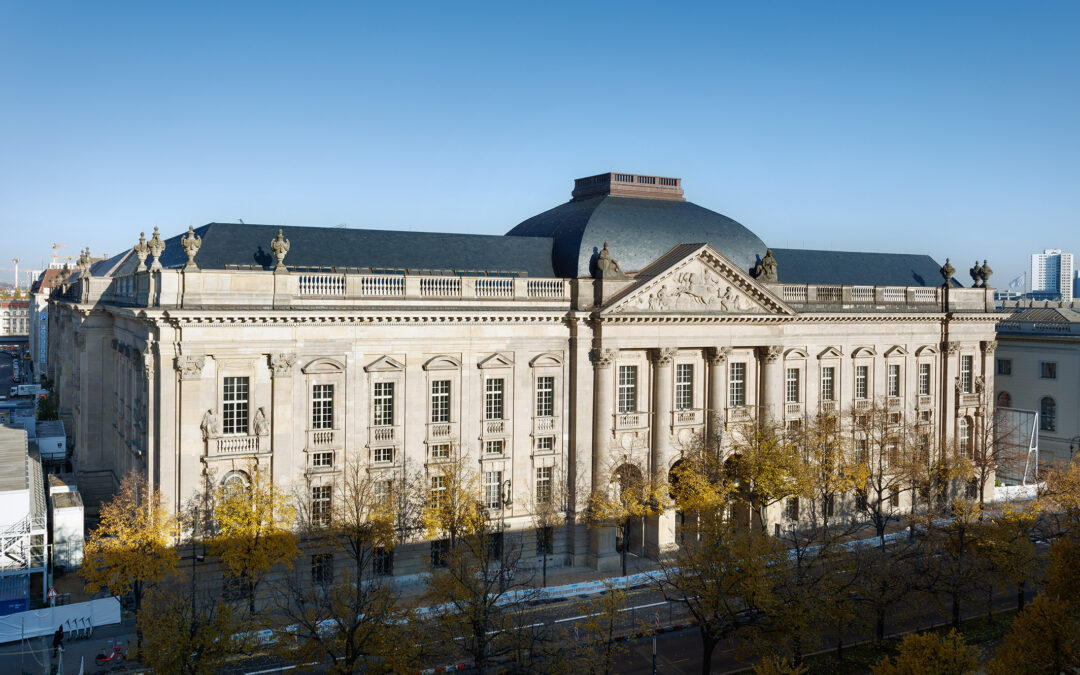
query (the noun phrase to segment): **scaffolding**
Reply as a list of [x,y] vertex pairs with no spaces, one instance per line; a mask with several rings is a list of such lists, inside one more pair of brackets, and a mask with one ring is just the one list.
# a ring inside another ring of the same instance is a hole
[[28,452],[24,454],[25,468],[25,483],[29,493],[29,513],[0,531],[0,613],[16,612],[21,602],[22,609],[29,609],[30,581],[33,574],[41,574],[42,601],[47,600],[48,582],[48,540],[46,506],[43,476],[40,460],[37,454]]

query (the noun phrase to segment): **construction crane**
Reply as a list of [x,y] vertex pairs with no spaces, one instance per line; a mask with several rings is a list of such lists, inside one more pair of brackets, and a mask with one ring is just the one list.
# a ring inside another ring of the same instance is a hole
[[[66,247],[66,245],[54,242],[52,243],[53,253],[51,264],[57,264],[59,261],[59,257],[58,252],[60,248]],[[70,257],[67,258],[70,259]]]
[[14,287],[17,294],[19,289],[18,278],[18,270],[19,258],[13,258],[12,261],[15,265],[14,270]]

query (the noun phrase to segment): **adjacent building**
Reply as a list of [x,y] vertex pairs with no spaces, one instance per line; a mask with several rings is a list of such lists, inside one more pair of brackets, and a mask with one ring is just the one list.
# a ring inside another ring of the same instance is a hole
[[29,346],[32,370],[32,382],[40,383],[47,372],[48,346],[48,316],[49,298],[54,285],[63,273],[61,268],[55,265],[43,271],[31,286],[28,312]]
[[1003,315],[997,329],[999,348],[996,354],[996,372],[995,389],[998,406],[1036,411],[1038,415],[1040,464],[1068,462],[1080,448],[1080,312],[1070,308],[1032,307],[1014,309]]
[[1031,288],[1029,292],[1031,297],[1037,299],[1060,300],[1070,301],[1074,296],[1073,288],[1075,277],[1073,262],[1073,253],[1064,253],[1059,249],[1047,249],[1042,253],[1031,254]]
[[30,451],[25,429],[0,425],[0,614],[8,614],[29,609],[32,575],[42,575],[34,581],[43,598],[47,587],[44,577],[47,571],[47,533],[44,479],[37,453]]
[[[633,466],[664,475],[695,440],[756,416],[796,424],[818,413],[867,409],[879,401],[947,446],[971,441],[972,422],[985,412],[982,387],[993,388],[995,346],[993,288],[962,288],[928,256],[767,248],[757,234],[731,219],[685,200],[680,178],[611,173],[576,180],[571,200],[524,221],[501,236],[213,223],[161,240],[156,231],[123,254],[93,264],[85,254],[72,276],[61,279],[49,302],[47,369],[56,386],[83,498],[92,510],[131,469],[149,477],[176,510],[208,485],[246,481],[256,467],[303,493],[313,516],[329,513],[346,463],[359,462],[378,478],[419,470],[438,493],[436,467],[457,451],[464,452],[481,477],[490,513],[514,532],[533,529],[532,506],[562,481],[570,491],[567,525],[551,536],[557,560],[612,569],[621,546],[652,556],[675,545],[675,513],[645,521],[628,542],[617,541],[613,530],[587,530],[579,520],[587,491],[611,489],[613,477]],[[426,568],[427,542],[380,562],[381,573],[405,574]],[[779,507],[767,517],[778,524],[786,517]]]
[[26,337],[29,329],[29,302],[25,300],[0,300],[0,337]]

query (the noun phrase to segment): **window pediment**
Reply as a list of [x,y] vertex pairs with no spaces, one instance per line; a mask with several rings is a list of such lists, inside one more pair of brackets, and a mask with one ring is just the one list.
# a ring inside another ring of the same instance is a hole
[[842,351],[837,347],[833,346],[829,346],[824,350],[817,355],[817,359],[832,358],[838,358],[843,356]]
[[895,345],[889,349],[885,353],[885,357],[896,357],[907,356],[908,354],[907,350],[903,346],[899,345]]
[[364,367],[365,372],[390,372],[403,371],[405,368],[404,364],[389,356],[382,356]]
[[858,347],[854,349],[851,355],[853,359],[860,358],[868,358],[876,356],[877,352],[871,347],[867,347]]
[[791,348],[784,352],[785,359],[807,358],[808,355],[805,349],[794,347],[796,348]]
[[345,365],[336,360],[325,357],[320,357],[309,362],[300,369],[305,374],[343,373],[345,370]]
[[529,363],[530,366],[535,368],[540,367],[561,367],[563,362],[560,356],[551,352],[538,355],[531,359]]
[[925,345],[918,348],[915,352],[916,356],[924,356],[935,355],[939,352],[935,347],[929,345]]
[[461,367],[461,362],[457,358],[447,355],[440,355],[431,358],[423,364],[424,371],[443,370],[459,370]]
[[507,356],[500,353],[496,353],[479,360],[478,367],[482,369],[497,368],[511,368],[514,364],[513,360]]

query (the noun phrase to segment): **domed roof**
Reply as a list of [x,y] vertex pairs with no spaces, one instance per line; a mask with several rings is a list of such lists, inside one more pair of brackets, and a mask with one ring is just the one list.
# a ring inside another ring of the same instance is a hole
[[[682,199],[682,187],[662,193],[660,188],[646,189],[634,188],[635,181],[667,181],[678,187],[679,180],[627,174],[602,174],[598,176],[578,180],[573,200],[524,221],[508,232],[507,236],[550,237],[554,240],[553,261],[556,275],[567,277],[589,276],[597,253],[607,241],[612,255],[626,272],[642,269],[680,243],[707,243],[744,270],[749,271],[766,251],[765,243],[751,231],[732,219]],[[625,177],[629,186],[620,188],[614,181]],[[643,193],[650,196],[629,196]],[[587,180],[589,188],[581,187]],[[605,181],[599,188],[593,185]]]

